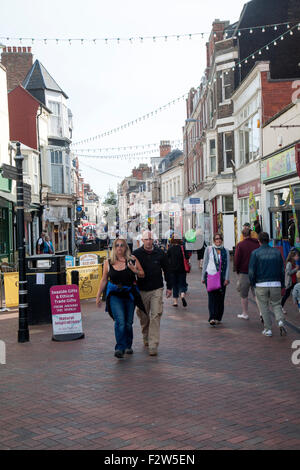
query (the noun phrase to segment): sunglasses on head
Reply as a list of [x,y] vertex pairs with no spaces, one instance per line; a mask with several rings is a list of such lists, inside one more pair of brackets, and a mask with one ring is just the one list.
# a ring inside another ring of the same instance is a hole
[[215,241],[219,241],[218,240],[222,241],[222,239],[218,237],[219,238],[215,238]]

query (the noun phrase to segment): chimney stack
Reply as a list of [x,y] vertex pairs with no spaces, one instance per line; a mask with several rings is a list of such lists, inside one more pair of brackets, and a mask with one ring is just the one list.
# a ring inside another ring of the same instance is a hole
[[1,61],[2,65],[6,68],[7,74],[7,87],[9,92],[23,82],[33,63],[33,56],[31,52],[31,47],[25,47],[3,47],[3,51],[1,55]]
[[162,158],[164,157],[171,152],[171,148],[170,141],[161,141],[160,144],[160,157]]

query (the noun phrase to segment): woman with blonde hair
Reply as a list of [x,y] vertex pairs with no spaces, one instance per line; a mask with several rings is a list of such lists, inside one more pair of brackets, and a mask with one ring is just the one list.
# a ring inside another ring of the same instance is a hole
[[144,278],[144,272],[137,258],[132,256],[126,241],[118,237],[113,243],[110,258],[104,262],[103,273],[96,299],[97,306],[101,307],[101,296],[107,285],[106,298],[106,310],[114,320],[115,324],[115,336],[116,340],[115,353],[115,357],[120,358],[124,358],[124,353],[129,354],[133,353],[132,347],[133,335],[133,323],[135,304],[144,311],[144,307],[136,284],[136,276],[140,278]]

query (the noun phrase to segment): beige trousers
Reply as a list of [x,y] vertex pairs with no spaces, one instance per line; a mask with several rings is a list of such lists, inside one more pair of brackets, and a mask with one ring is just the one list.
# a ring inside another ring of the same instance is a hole
[[160,336],[160,320],[162,315],[163,309],[163,287],[155,290],[149,291],[140,291],[141,295],[145,309],[148,315],[147,316],[144,312],[137,308],[137,314],[139,318],[141,326],[144,343],[148,343],[150,349],[157,349],[159,344]]

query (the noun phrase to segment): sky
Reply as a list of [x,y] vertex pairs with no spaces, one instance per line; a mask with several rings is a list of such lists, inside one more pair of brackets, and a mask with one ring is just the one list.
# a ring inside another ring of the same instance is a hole
[[[73,115],[73,142],[79,142],[104,133],[152,112],[186,94],[191,88],[199,85],[206,66],[206,50],[205,45],[214,19],[227,20],[232,23],[238,20],[245,0],[215,0],[211,4],[205,0],[115,0],[111,2],[100,0],[53,0],[49,2],[42,0],[11,0],[0,5],[0,37],[31,38],[36,40],[14,40],[0,39],[0,43],[9,46],[31,46],[34,57],[42,63],[69,98],[68,105]],[[184,98],[164,110],[127,128],[108,136],[77,145],[78,153],[95,157],[79,156],[81,174],[99,196],[105,196],[110,189],[116,191],[119,182],[141,163],[150,163],[150,157],[159,156],[159,152],[125,158],[96,158],[95,156],[127,155],[152,149],[148,144],[158,144],[162,140],[182,140],[182,130],[186,116],[186,105]],[[203,32],[207,34],[183,38],[153,39],[135,39],[130,42],[129,38],[193,34]],[[96,38],[126,38],[126,41],[94,41],[84,41]],[[136,149],[117,150],[119,147],[145,145]],[[102,149],[115,148],[117,149],[88,152],[87,149]],[[38,38],[58,39],[58,41],[37,41]],[[80,41],[59,41],[71,38],[85,39]],[[179,143],[174,148],[182,148]]]

